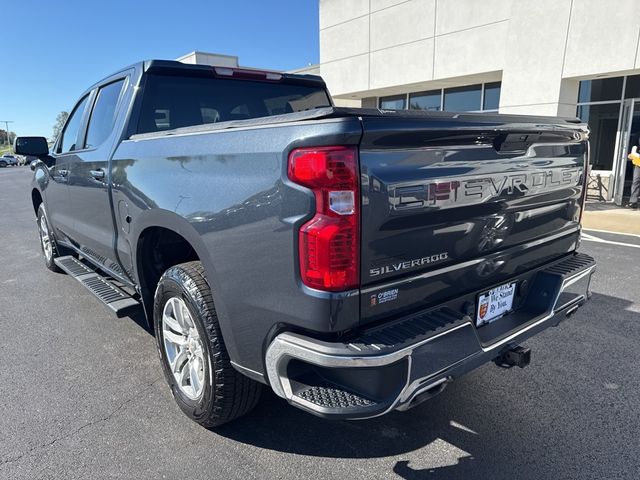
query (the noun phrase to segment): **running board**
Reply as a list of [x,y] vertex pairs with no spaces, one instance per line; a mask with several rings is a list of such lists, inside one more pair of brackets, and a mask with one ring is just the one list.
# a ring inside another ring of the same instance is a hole
[[127,316],[133,309],[139,307],[140,303],[130,295],[112,283],[109,279],[104,277],[96,272],[90,267],[72,256],[63,256],[54,259],[55,264],[63,271],[77,280],[88,290],[119,317]]

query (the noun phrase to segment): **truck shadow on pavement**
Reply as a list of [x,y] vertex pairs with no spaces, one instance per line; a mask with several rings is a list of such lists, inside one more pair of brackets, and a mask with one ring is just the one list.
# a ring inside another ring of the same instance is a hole
[[[500,370],[491,363],[456,381],[440,395],[404,413],[396,412],[374,419],[354,422],[323,420],[292,407],[266,389],[258,407],[246,417],[215,430],[215,434],[261,448],[299,455],[329,458],[341,463],[349,463],[349,459],[369,459],[366,469],[387,477],[391,472],[404,479],[497,478],[537,479],[584,478],[586,472],[594,478],[625,476],[626,467],[615,460],[622,455],[629,455],[634,433],[623,418],[612,413],[618,410],[637,411],[638,403],[634,390],[640,376],[637,372],[630,373],[624,365],[640,364],[640,353],[613,352],[602,334],[606,330],[616,335],[626,335],[630,342],[640,338],[640,315],[628,300],[594,293],[593,301],[582,309],[580,314],[528,343],[534,352],[533,364],[525,369]],[[602,325],[605,311],[614,319],[614,325]],[[585,449],[599,448],[598,455],[585,455]],[[577,363],[574,349],[584,355]]]

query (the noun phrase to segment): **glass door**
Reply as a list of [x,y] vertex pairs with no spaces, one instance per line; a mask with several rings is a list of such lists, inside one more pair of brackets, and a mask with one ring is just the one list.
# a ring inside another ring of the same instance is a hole
[[617,155],[617,160],[614,172],[614,200],[616,205],[622,205],[624,200],[630,195],[630,184],[632,176],[632,165],[627,156],[635,145],[640,151],[640,99],[628,99],[624,101],[620,129],[620,140]]

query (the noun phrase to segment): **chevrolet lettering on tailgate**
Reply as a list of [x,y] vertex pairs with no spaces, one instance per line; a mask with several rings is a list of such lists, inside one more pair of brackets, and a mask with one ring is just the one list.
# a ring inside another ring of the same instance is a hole
[[409,185],[403,185],[390,189],[390,202],[393,209],[398,210],[404,209],[432,207],[447,208],[487,201],[493,198],[505,196],[523,196],[542,193],[572,186],[580,185],[583,169],[578,167],[569,169],[536,171],[488,176],[477,176]]

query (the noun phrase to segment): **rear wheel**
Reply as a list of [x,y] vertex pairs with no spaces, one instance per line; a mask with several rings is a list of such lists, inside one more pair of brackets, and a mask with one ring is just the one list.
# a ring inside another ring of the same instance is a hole
[[54,259],[60,256],[60,248],[56,242],[47,219],[43,204],[40,204],[37,214],[37,223],[39,232],[40,242],[46,266],[50,271],[59,272],[61,271],[54,262]]
[[215,427],[236,419],[249,411],[258,403],[262,385],[237,372],[232,366],[223,340],[210,289],[200,262],[188,262],[169,268],[161,277],[154,297],[154,322],[157,346],[165,376],[177,404],[185,414],[198,423],[208,428]]

